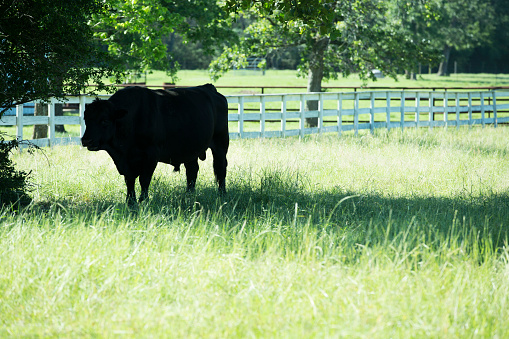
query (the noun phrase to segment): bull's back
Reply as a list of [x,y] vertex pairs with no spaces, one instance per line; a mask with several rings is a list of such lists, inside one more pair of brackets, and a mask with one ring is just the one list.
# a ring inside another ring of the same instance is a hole
[[135,145],[139,147],[155,147],[159,155],[159,161],[174,163],[186,162],[196,158],[208,148],[214,134],[221,130],[227,129],[227,103],[225,98],[217,92],[213,85],[204,85],[196,87],[165,90],[152,90],[140,87],[130,87],[117,92],[110,99],[116,107],[125,109],[129,112],[126,118],[126,124],[131,125],[132,137],[136,140]]

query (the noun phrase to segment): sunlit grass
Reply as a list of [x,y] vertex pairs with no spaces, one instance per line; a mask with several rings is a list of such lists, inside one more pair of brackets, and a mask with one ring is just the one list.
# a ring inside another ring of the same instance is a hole
[[13,213],[6,209],[0,212],[0,336],[171,337],[193,338],[214,337],[376,337],[507,337],[509,333],[509,251],[507,247],[509,224],[509,139],[507,127],[451,130],[415,130],[363,133],[358,138],[346,132],[341,139],[332,134],[295,139],[235,140],[231,143],[226,197],[218,196],[214,181],[210,154],[201,164],[196,194],[185,193],[185,175],[159,164],[151,188],[149,201],[133,209],[125,205],[125,185],[107,154],[90,152],[77,146],[58,147],[33,156],[24,153],[13,156],[20,168],[32,170],[36,187],[33,204]]
[[[348,77],[340,77],[336,80],[323,81],[322,86],[327,87],[344,86],[348,87],[357,86],[373,86],[406,87],[428,87],[432,88],[455,87],[477,87],[500,86],[509,86],[509,75],[503,74],[475,74],[461,73],[443,77],[432,74],[422,74],[415,80],[408,80],[403,76],[399,76],[397,81],[391,78],[383,78],[372,81],[364,82],[355,74]],[[297,77],[297,72],[292,70],[267,70],[264,76],[260,71],[249,76],[249,72],[230,72],[215,82],[211,80],[206,70],[183,70],[178,73],[179,80],[176,85],[185,86],[194,86],[206,83],[213,83],[217,86],[254,86],[260,88],[244,89],[222,88],[221,90],[224,94],[255,93],[261,93],[260,87],[267,86],[307,86],[307,79]],[[147,85],[158,86],[169,81],[164,72],[155,71],[147,76]],[[287,89],[265,89],[263,93],[274,93],[305,92],[305,89]]]

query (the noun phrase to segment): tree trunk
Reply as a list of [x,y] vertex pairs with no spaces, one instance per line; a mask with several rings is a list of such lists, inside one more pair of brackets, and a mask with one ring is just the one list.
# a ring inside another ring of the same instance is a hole
[[444,61],[441,62],[437,74],[439,76],[444,76],[448,75],[448,66],[451,49],[451,46],[447,45],[445,45],[444,48]]
[[[55,116],[63,116],[63,104],[55,104]],[[55,127],[55,131],[57,132],[64,133],[66,132],[65,129],[64,125],[56,125]]]
[[[32,139],[36,139],[47,138],[48,134],[48,126],[46,125],[34,125],[34,130],[33,134]],[[35,103],[34,114],[36,116],[48,116],[48,105],[44,103]]]
[[417,80],[416,77],[416,75],[414,71],[411,71],[405,70],[405,78],[411,80],[415,80],[413,81]]
[[[329,38],[325,37],[322,37],[313,44],[311,53],[310,57],[308,79],[307,92],[321,92],[321,84],[323,79],[324,63],[324,54],[329,44]],[[313,111],[318,110],[318,106],[319,102],[315,100],[305,102],[308,111]],[[306,118],[306,125],[309,127],[318,127],[318,118]]]

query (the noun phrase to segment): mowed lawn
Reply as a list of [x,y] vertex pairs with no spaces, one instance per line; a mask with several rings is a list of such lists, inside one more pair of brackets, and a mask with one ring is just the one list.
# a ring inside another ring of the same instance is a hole
[[19,167],[33,173],[33,204],[16,211],[0,210],[0,337],[261,338],[325,338],[329,337],[368,338],[505,338],[509,336],[509,127],[414,130],[353,134],[312,136],[282,139],[232,140],[228,157],[227,196],[218,196],[214,182],[211,153],[201,165],[196,194],[185,193],[185,173],[173,173],[170,165],[158,165],[148,201],[136,207],[126,207],[124,181],[105,152],[94,153],[78,146],[56,147],[34,155],[25,153],[12,155]]

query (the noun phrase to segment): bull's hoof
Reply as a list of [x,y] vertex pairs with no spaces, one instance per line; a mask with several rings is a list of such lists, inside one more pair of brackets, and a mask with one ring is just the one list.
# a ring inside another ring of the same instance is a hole
[[137,205],[137,202],[135,197],[127,197],[126,202],[127,205],[131,207],[133,207]]
[[142,193],[139,198],[138,202],[141,203],[144,201],[148,199],[148,194],[144,194]]

